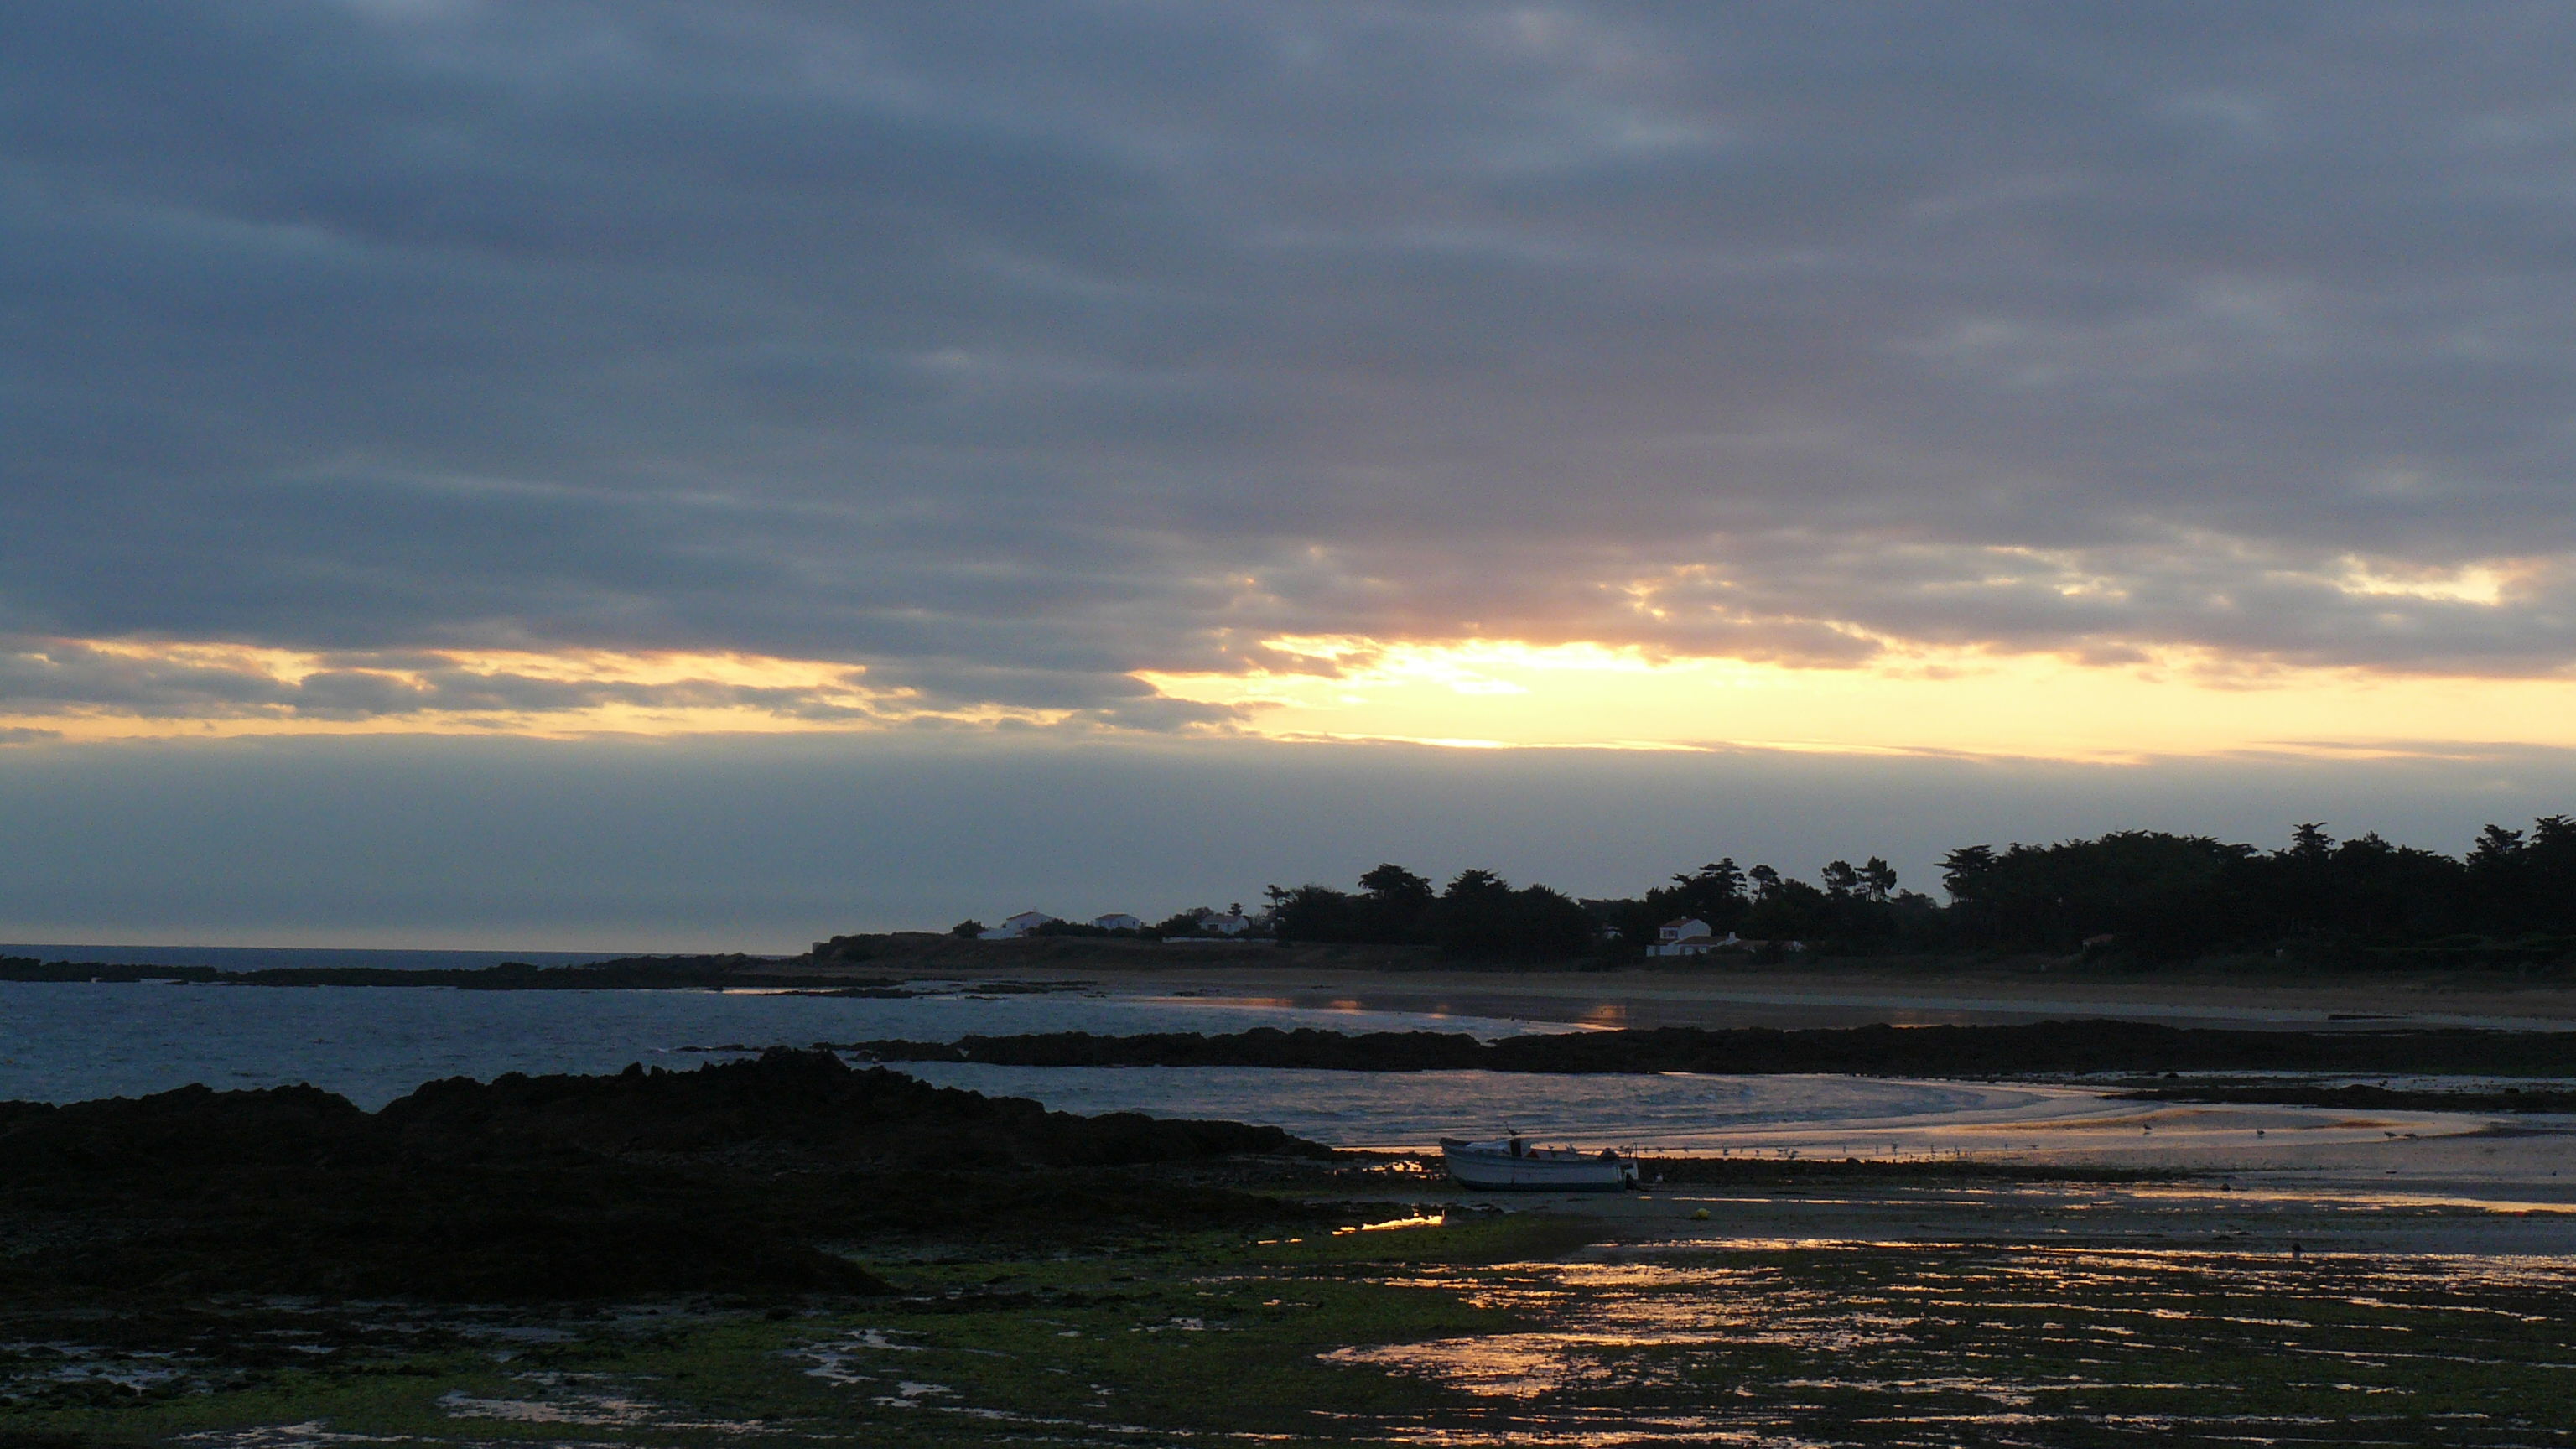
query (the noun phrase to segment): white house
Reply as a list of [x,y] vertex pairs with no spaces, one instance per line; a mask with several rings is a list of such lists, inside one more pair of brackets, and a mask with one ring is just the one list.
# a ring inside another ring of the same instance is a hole
[[980,933],[979,939],[994,940],[1015,939],[1031,935],[1041,926],[1056,923],[1059,919],[1041,912],[1029,911],[1009,917],[998,926]]
[[1195,924],[1195,931],[1200,938],[1213,937],[1237,938],[1255,930],[1259,922],[1241,913],[1239,906],[1222,912],[1209,908],[1199,908],[1188,913]]
[[1253,928],[1254,922],[1236,909],[1223,913],[1211,911],[1201,914],[1199,918],[1200,929],[1210,934],[1228,937],[1240,936]]
[[1094,927],[1105,930],[1137,930],[1142,928],[1144,924],[1140,919],[1132,915],[1123,913],[1111,913],[1095,917],[1091,923]]
[[1666,923],[1658,929],[1658,940],[1647,948],[1646,954],[1658,957],[1701,956],[1738,943],[1738,937],[1731,931],[1721,938],[1711,936],[1708,924],[1695,918],[1683,917]]

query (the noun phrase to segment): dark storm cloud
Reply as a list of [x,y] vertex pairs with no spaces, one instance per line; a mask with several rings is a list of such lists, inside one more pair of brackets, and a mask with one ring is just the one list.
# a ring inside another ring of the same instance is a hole
[[[1131,724],[1170,715],[1125,672],[1239,667],[1274,633],[1571,638],[1834,664],[1893,640],[2122,654],[2177,643],[2267,659],[2493,673],[2557,671],[2575,654],[2576,375],[2576,19],[2551,6],[2070,4],[1999,6],[904,5],[267,0],[225,5],[31,0],[0,10],[0,627],[46,637],[218,640],[305,649],[708,648],[847,661],[948,702],[1075,708]],[[116,682],[137,710],[390,709],[402,692],[377,675],[278,686],[184,673]],[[2500,567],[2496,604],[2370,588]],[[16,664],[0,689],[43,701],[46,673]]]

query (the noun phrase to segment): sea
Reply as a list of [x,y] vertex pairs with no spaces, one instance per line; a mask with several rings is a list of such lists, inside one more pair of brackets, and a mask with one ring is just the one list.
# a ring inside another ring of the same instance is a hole
[[215,968],[227,971],[364,967],[407,970],[482,969],[510,960],[543,966],[573,965],[621,957],[635,953],[534,950],[488,950],[210,946],[106,945],[52,943],[0,943],[0,956],[117,965],[159,965]]
[[[194,1084],[229,1090],[310,1083],[372,1110],[434,1079],[620,1071],[631,1063],[683,1071],[776,1046],[814,1046],[893,1038],[926,1041],[1043,1031],[1223,1033],[1255,1028],[1463,1032],[1482,1038],[1586,1029],[1566,1023],[1485,1016],[1304,1007],[1266,1001],[1096,990],[1025,993],[979,989],[977,983],[922,981],[904,998],[859,998],[757,990],[464,991],[427,987],[272,987],[185,983],[0,983],[0,1100],[63,1102],[146,1095]],[[1546,1076],[1476,1072],[1380,1073],[1243,1068],[1036,1068],[908,1062],[895,1068],[943,1085],[1035,1099],[1060,1110],[1228,1119],[1272,1125],[1337,1146],[1422,1147],[1446,1136],[1524,1131],[1562,1139],[1699,1149],[1786,1123],[1848,1124],[1864,1138],[1918,1124],[2004,1119],[2046,1104],[2029,1089],[1965,1083],[1892,1082],[1838,1077]],[[507,958],[548,964],[597,958],[572,953],[360,951],[0,946],[0,955],[173,965],[480,967]]]

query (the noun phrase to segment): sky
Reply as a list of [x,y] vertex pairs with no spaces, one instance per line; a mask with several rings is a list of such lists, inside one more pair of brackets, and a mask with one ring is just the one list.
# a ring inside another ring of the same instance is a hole
[[1403,858],[1621,894],[1723,852],[1807,874],[1829,856],[1884,853],[1919,887],[1948,846],[2159,824],[2277,845],[2304,818],[2456,852],[2478,826],[2576,807],[2576,13],[2520,3],[1596,4],[800,3],[796,0],[19,0],[0,19],[0,935],[44,940],[793,947],[817,935],[1021,910],[1163,912]]

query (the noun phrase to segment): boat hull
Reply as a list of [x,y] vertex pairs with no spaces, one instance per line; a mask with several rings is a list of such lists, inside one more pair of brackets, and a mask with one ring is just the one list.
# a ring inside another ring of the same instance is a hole
[[1620,1191],[1636,1185],[1635,1163],[1622,1158],[1539,1152],[1517,1155],[1479,1145],[1455,1145],[1443,1142],[1443,1161],[1449,1175],[1459,1185],[1484,1190],[1533,1191]]

